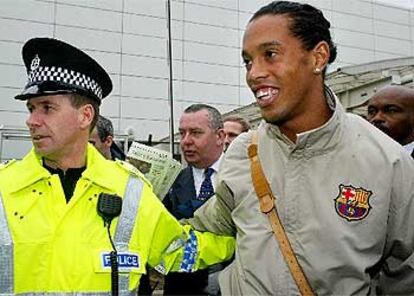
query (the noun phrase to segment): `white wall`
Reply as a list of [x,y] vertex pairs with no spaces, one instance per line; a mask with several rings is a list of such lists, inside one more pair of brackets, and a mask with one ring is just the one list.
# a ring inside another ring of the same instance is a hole
[[[13,100],[13,96],[19,92],[25,83],[25,71],[21,61],[20,50],[25,40],[37,36],[50,36],[67,41],[86,51],[105,67],[113,79],[114,90],[110,97],[104,100],[101,113],[112,118],[117,133],[123,133],[129,126],[133,129],[137,139],[145,140],[151,132],[154,140],[168,135],[169,123],[167,45],[165,0],[1,0],[0,12],[0,124],[10,127],[23,127],[26,114],[24,103]],[[225,112],[252,102],[252,98],[244,83],[244,71],[240,57],[240,44],[245,25],[253,12],[269,1],[257,0],[172,0],[174,74],[175,126],[183,109],[193,102],[205,102],[215,105],[220,111]],[[331,69],[342,66],[364,63],[376,60],[413,55],[413,12],[408,9],[394,7],[374,1],[360,0],[310,0],[306,2],[321,8],[332,25],[333,37],[339,48],[338,58]]]

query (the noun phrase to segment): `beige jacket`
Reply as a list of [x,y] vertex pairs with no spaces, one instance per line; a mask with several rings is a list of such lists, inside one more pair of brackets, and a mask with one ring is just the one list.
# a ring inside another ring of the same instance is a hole
[[[277,127],[263,122],[259,128],[259,154],[265,174],[277,199],[278,212],[299,261],[315,292],[320,295],[339,295],[366,294],[370,292],[371,278],[381,268],[380,287],[384,293],[414,294],[414,162],[401,146],[360,117],[345,113],[341,105],[331,92],[327,90],[334,113],[330,120],[320,128],[298,135],[297,144],[293,143],[281,134]],[[247,149],[252,134],[242,134],[232,145],[225,156],[218,174],[216,195],[197,211],[194,219],[188,221],[197,229],[237,236],[235,261],[221,273],[220,279],[222,295],[295,295],[299,293],[281,254],[267,217],[260,212],[259,205],[252,183]]]

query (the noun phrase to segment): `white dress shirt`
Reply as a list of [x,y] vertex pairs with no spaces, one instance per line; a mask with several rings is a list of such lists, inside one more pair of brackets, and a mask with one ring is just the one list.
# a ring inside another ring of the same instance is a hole
[[[194,180],[194,187],[196,191],[196,196],[200,195],[199,194],[201,185],[204,180],[204,172],[206,168],[201,168],[203,169],[192,167],[192,169]],[[215,190],[215,180],[219,167],[219,166],[224,154],[222,153],[218,160],[211,166],[210,166],[214,171],[214,172],[211,177],[213,186]]]

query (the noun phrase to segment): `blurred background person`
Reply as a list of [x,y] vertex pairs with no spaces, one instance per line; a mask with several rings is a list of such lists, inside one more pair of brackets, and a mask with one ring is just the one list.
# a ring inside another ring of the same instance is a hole
[[381,130],[403,146],[409,154],[410,153],[414,158],[414,90],[403,86],[391,85],[380,89],[369,101],[367,119],[375,126]]
[[105,158],[114,160],[116,159],[125,160],[125,155],[123,151],[118,147],[114,140],[114,131],[112,122],[107,118],[101,115],[99,115],[97,123],[95,127],[92,131],[90,135],[89,142],[94,145],[97,149]]
[[224,130],[226,136],[224,144],[224,146],[225,152],[228,148],[228,147],[233,140],[239,135],[244,132],[247,132],[250,128],[250,124],[247,119],[244,118],[238,115],[228,115],[230,116],[226,116],[223,120],[223,124]]

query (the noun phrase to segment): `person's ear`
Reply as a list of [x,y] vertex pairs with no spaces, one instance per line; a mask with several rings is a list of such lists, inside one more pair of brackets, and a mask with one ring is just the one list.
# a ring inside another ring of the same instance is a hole
[[219,142],[220,145],[224,143],[226,136],[225,132],[223,128],[219,129],[218,129],[216,133],[217,133],[217,138]]
[[110,147],[111,147],[111,146],[113,142],[113,136],[109,135],[108,135],[103,143],[106,145],[104,146]]
[[89,129],[92,122],[94,118],[95,112],[95,111],[92,105],[90,104],[85,104],[85,105],[79,108],[79,113],[80,127],[83,129]]
[[313,73],[316,75],[322,74],[324,70],[328,63],[330,54],[329,46],[327,42],[325,41],[320,41],[313,49],[312,51],[313,55]]

